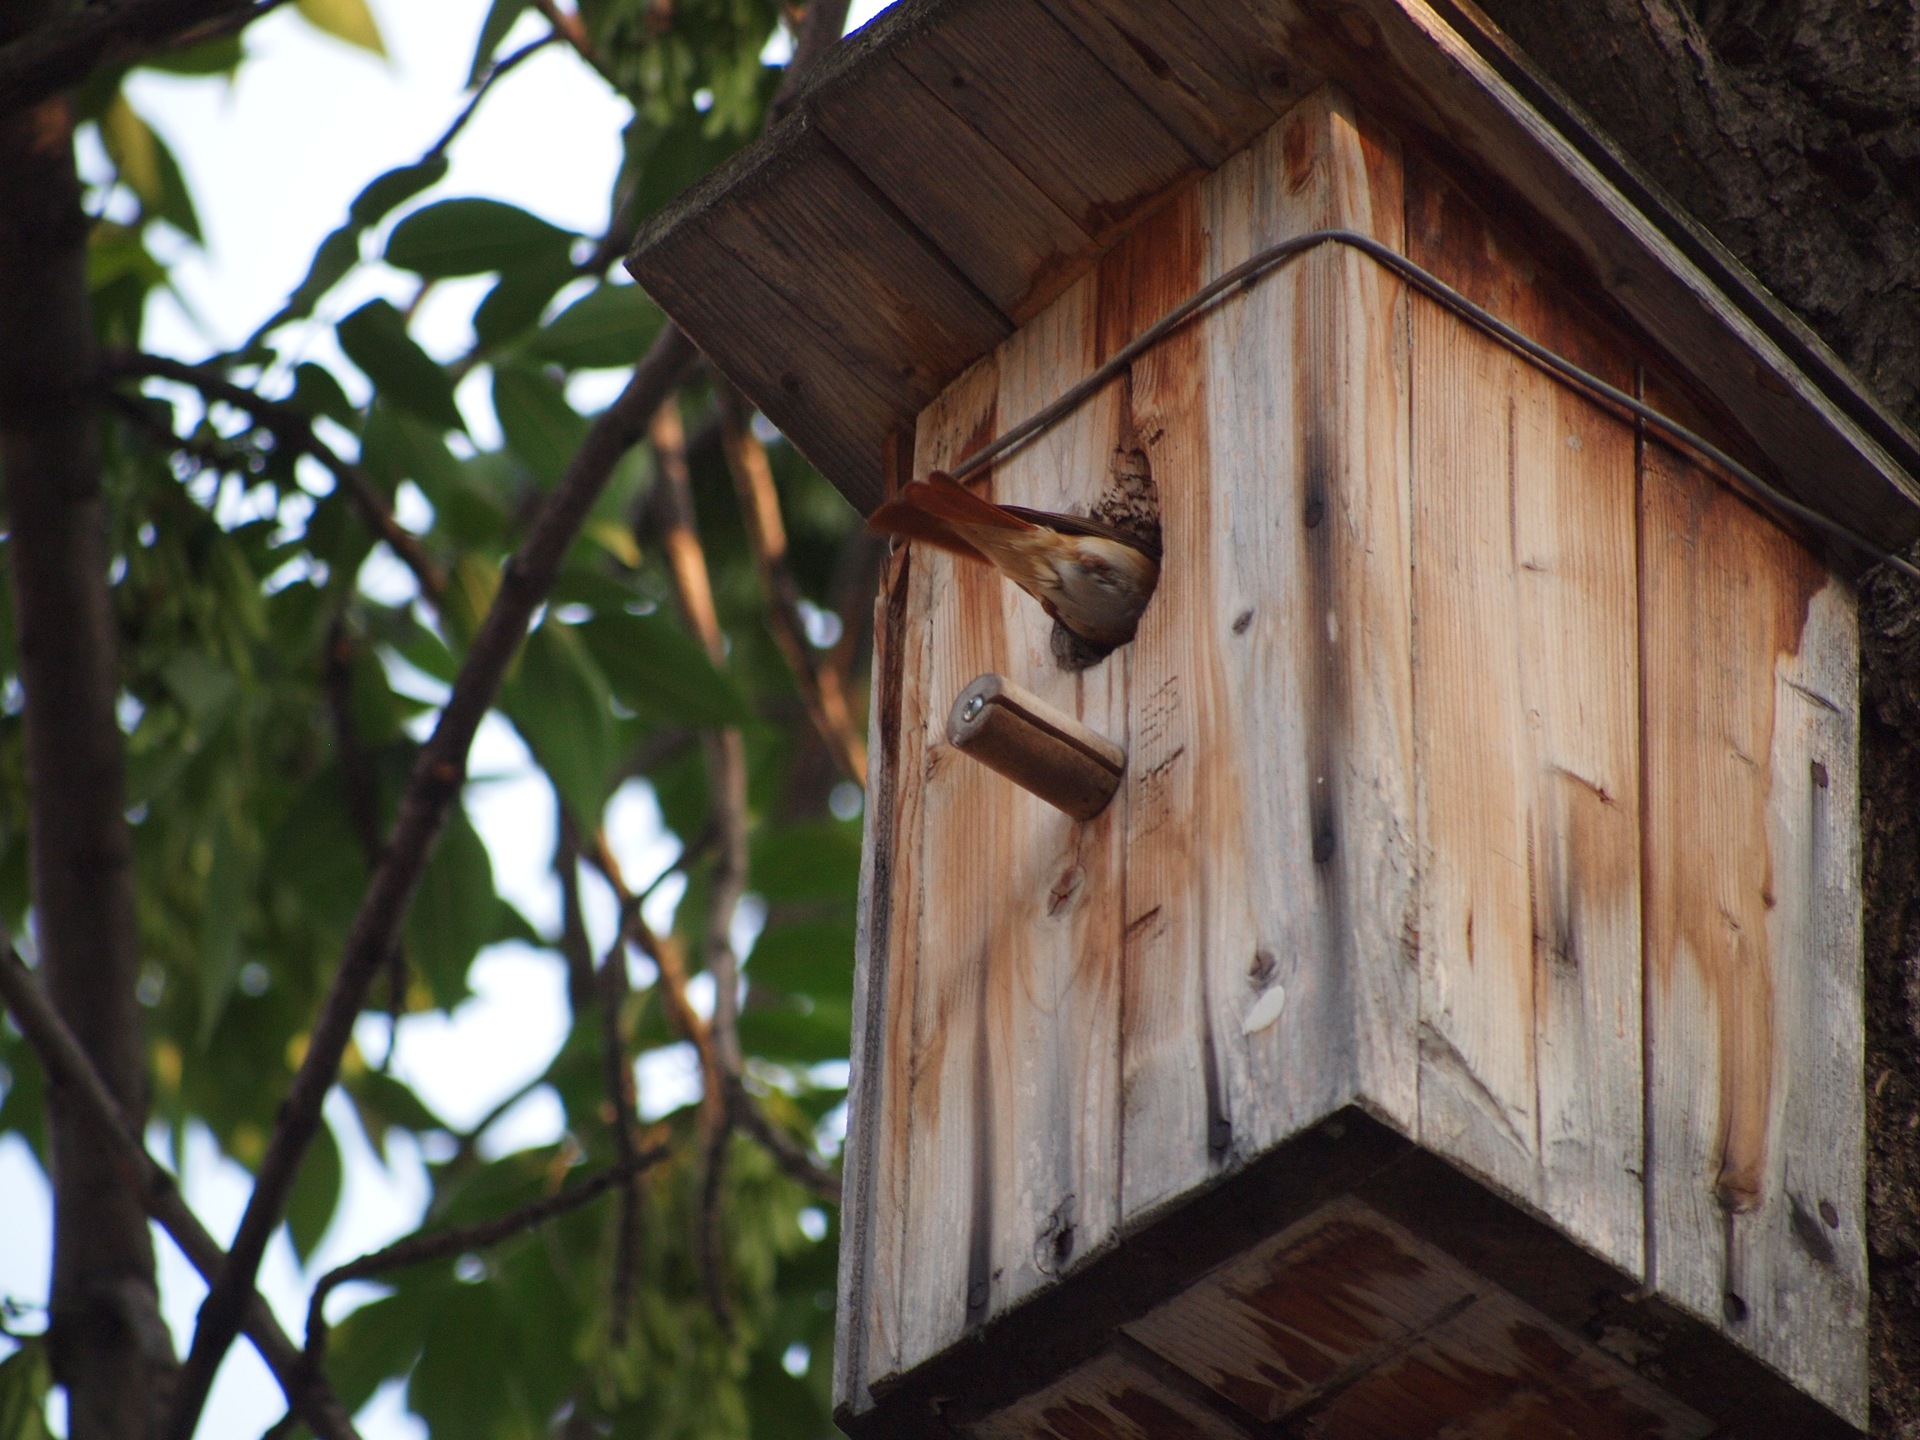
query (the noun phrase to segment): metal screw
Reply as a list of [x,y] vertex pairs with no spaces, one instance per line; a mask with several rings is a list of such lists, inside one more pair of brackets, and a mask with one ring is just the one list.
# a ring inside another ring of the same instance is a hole
[[962,721],[971,722],[980,714],[984,707],[985,702],[984,697],[977,695],[969,699],[962,712]]

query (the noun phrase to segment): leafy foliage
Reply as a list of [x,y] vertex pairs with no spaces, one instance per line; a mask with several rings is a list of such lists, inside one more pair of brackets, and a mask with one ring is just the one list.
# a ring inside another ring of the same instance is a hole
[[[282,306],[243,347],[207,368],[313,420],[390,503],[405,490],[426,501],[417,539],[448,579],[440,600],[362,582],[398,570],[339,480],[259,416],[222,404],[178,408],[124,386],[104,425],[154,1112],[177,1136],[197,1124],[241,1165],[256,1166],[431,716],[429,681],[449,682],[539,498],[562,474],[589,423],[568,383],[578,371],[630,366],[664,323],[641,291],[581,265],[595,243],[499,201],[440,194],[446,161],[440,150],[370,181]],[[739,726],[750,761],[750,892],[765,901],[766,925],[749,963],[742,1026],[751,1086],[772,1119],[808,1143],[840,1101],[846,1055],[858,824],[828,814],[835,775],[768,633],[753,560],[717,444],[695,443],[689,455],[700,532],[729,657],[719,666],[680,622],[652,516],[657,465],[643,448],[619,467],[499,698],[576,833],[591,834],[620,786],[650,785],[682,846],[687,885],[674,922],[696,966],[711,875],[709,789],[697,731]],[[729,1321],[710,1310],[690,1245],[700,1201],[700,1115],[691,1106],[642,1129],[672,1157],[642,1177],[637,1282],[626,1314],[613,1314],[618,1206],[603,1200],[482,1253],[400,1271],[335,1329],[326,1369],[351,1407],[396,1376],[435,1436],[544,1436],[570,1416],[617,1436],[826,1435],[836,1223],[751,1140],[734,1136],[722,1200]],[[383,1004],[408,1013],[458,1006],[474,959],[489,944],[517,942],[522,963],[567,968],[579,1013],[545,1076],[566,1114],[560,1142],[489,1159],[475,1135],[455,1135],[402,1080],[351,1052],[340,1086],[375,1151],[408,1134],[432,1154],[429,1226],[485,1220],[612,1162],[617,1151],[591,989],[560,935],[538,933],[499,893],[489,853],[457,809],[432,855]],[[778,17],[770,0],[588,0],[580,10],[596,65],[636,107],[615,202],[633,224],[757,132],[776,78],[758,60]],[[92,230],[92,297],[103,348],[138,349],[145,305],[200,224],[174,156],[122,96],[119,70],[93,78],[78,105],[116,167],[114,215]],[[473,314],[471,352],[442,364],[410,332],[410,308],[376,299],[331,325],[357,376],[308,361],[322,300],[354,269],[378,262],[418,279],[496,275]],[[854,626],[867,599],[845,583],[857,520],[820,476],[778,439],[771,443],[798,574],[811,602]],[[0,918],[20,934],[29,902],[22,708],[4,567],[0,565]],[[330,1227],[343,1190],[340,1145],[329,1132],[306,1158],[286,1220],[297,1253],[310,1257]],[[40,1071],[13,1029],[0,1024],[0,1128],[43,1152]],[[28,1338],[0,1366],[0,1438],[37,1438],[48,1380],[43,1342]],[[300,14],[344,41],[380,52],[379,29],[363,0],[299,0]],[[659,996],[643,987],[620,1010],[627,1059],[678,1041]],[[479,450],[453,397],[456,381],[479,367],[504,444]],[[158,62],[179,73],[222,75],[245,62],[231,36]],[[474,56],[477,83],[525,4],[496,0]],[[702,380],[679,396],[688,434],[700,437],[715,408]]]

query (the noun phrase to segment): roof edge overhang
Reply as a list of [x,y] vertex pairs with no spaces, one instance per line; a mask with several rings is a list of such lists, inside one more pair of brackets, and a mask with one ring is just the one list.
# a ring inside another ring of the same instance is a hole
[[1165,198],[1255,139],[1310,89],[1332,81],[1400,132],[1469,167],[1533,213],[1606,301],[1658,347],[1767,461],[1796,498],[1885,549],[1902,549],[1920,535],[1920,442],[1815,334],[1642,172],[1467,0],[904,0],[833,51],[788,118],[649,221],[637,238],[627,266],[674,320],[863,512],[883,497],[883,454],[949,382],[1090,267],[1117,238]]

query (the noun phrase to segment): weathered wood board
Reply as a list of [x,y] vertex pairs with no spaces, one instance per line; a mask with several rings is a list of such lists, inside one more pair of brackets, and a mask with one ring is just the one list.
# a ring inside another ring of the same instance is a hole
[[[1153,348],[1068,419],[972,483],[996,501],[1158,520],[1163,577],[1134,642],[1090,667],[1067,663],[1049,618],[991,571],[922,546],[893,559],[883,608],[881,700],[862,941],[837,1396],[857,1416],[915,1371],[1344,1107],[1358,1107],[1661,1296],[1855,1422],[1865,1413],[1854,598],[1801,538],[1619,415],[1516,358],[1355,251],[1326,246]],[[1285,236],[1337,225],[1375,235],[1622,389],[1664,385],[1665,360],[1573,294],[1424,155],[1324,88],[1206,178],[1174,195],[919,414],[911,473],[946,467],[1042,407],[1210,278]],[[1133,1434],[1101,1386],[1205,1382],[1193,1433],[1245,1433],[1306,1407],[1314,1434],[1416,1434],[1448,1386],[1474,1397],[1470,1434],[1704,1435],[1699,1415],[1481,1288],[1451,1259],[1455,1291],[1404,1297],[1382,1278],[1356,1320],[1295,1266],[1299,1326],[1213,1289],[1206,1321],[1128,1323],[1125,1344],[1048,1400],[1015,1407],[982,1433],[1047,1433],[1068,1399],[1093,1433]],[[1078,824],[948,746],[943,722],[955,694],[995,670],[1127,749],[1122,790],[1096,820]],[[1063,24],[1097,27],[1094,0],[1059,0]],[[1282,1349],[1228,1384],[1234,1354]]]
[[[1642,1271],[1639,735],[1637,706],[1636,439],[1634,428],[1431,303],[1415,307],[1412,390],[1416,453],[1414,574],[1421,843],[1420,1133],[1423,1142],[1494,1180],[1630,1274]],[[1630,392],[1636,382],[1633,350],[1597,332],[1528,256],[1503,243],[1428,162],[1408,166],[1410,257],[1522,330]]]
[[1857,646],[1854,601],[1802,545],[1698,465],[1652,443],[1645,450],[1641,548],[1647,817],[1645,871],[1651,1282],[1659,1292],[1714,1323],[1856,1424],[1866,1420],[1863,1041],[1857,793]]

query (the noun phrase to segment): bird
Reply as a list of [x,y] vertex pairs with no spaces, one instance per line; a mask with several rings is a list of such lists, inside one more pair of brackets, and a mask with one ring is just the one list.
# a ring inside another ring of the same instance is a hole
[[1140,617],[1158,582],[1161,555],[1159,545],[1094,519],[995,503],[967,489],[949,474],[939,470],[903,486],[898,496],[877,508],[867,521],[869,531],[925,543],[991,566],[1034,598],[1048,614],[1079,639],[1108,651],[1132,640]]

